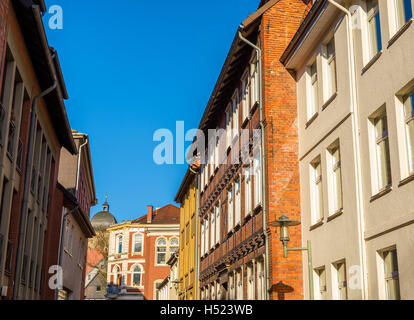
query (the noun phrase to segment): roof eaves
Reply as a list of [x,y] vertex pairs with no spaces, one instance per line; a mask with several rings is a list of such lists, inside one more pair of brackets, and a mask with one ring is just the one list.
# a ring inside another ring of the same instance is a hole
[[294,53],[310,29],[313,27],[314,23],[317,19],[322,11],[323,11],[327,4],[327,0],[318,0],[311,8],[304,20],[300,26],[284,52],[280,58],[280,62],[285,66],[289,61],[292,57]]

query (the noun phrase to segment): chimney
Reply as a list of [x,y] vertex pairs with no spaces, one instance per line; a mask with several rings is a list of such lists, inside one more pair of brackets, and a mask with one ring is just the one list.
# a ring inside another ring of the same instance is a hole
[[153,206],[149,205],[148,207],[147,205],[147,222],[148,224],[152,223],[153,213]]

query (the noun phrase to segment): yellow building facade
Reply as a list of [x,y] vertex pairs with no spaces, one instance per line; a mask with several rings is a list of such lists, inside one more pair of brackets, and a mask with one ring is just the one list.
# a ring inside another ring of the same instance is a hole
[[198,232],[197,213],[198,209],[197,202],[198,198],[196,184],[197,186],[197,177],[190,171],[188,171],[185,176],[176,197],[175,201],[180,204],[180,242],[179,265],[179,287],[178,294],[179,300],[199,300],[198,290],[198,257],[197,253],[198,243],[197,244]]

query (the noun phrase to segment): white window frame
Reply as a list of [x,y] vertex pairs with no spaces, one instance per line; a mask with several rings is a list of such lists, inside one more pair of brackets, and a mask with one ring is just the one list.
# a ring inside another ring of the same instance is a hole
[[[325,66],[326,70],[325,74],[326,78],[325,91],[326,89],[325,101],[329,100],[337,91],[337,86],[336,55],[335,38],[333,35],[327,42],[323,49],[325,57]],[[329,44],[333,44],[333,53],[330,57],[328,54]]]
[[232,185],[231,187],[228,191],[228,208],[227,212],[228,218],[228,232],[232,231],[234,227],[234,188]]
[[[141,233],[135,233],[133,236],[133,251],[136,255],[137,254],[143,255],[144,251],[144,235]],[[141,249],[140,251],[136,251],[135,246],[137,242],[137,239],[136,239],[139,235],[141,238]]]
[[[317,60],[315,57],[313,62],[309,64],[308,69],[309,86],[308,95],[309,98],[307,102],[308,107],[307,108],[307,119],[308,121],[312,119],[319,111],[319,86],[318,71]],[[315,66],[315,72],[313,75],[312,70],[313,66]]]
[[[314,225],[324,220],[324,205],[323,184],[322,165],[321,156],[318,156],[311,162],[310,167],[311,172],[310,176],[311,192],[311,215],[312,219],[311,224]],[[318,173],[318,166],[320,171]]]
[[[340,141],[338,140],[329,147],[327,151],[329,162],[329,181],[330,187],[329,189],[331,192],[329,199],[330,199],[330,215],[333,215],[343,210],[343,199],[342,176],[342,171],[341,154]],[[338,156],[338,160],[334,158],[337,151]]]
[[[377,1],[377,5],[370,8],[368,6],[368,0],[366,3],[367,27],[368,45],[369,61],[382,49],[382,35],[381,22],[379,6],[379,0],[371,0],[373,1]],[[379,30],[378,29],[378,23],[379,25]]]
[[406,147],[408,171],[408,176],[413,175],[414,173],[414,91],[413,91],[403,97],[403,106],[404,124],[405,128],[404,128],[406,140]]
[[235,182],[235,224],[236,226],[241,224],[241,205],[242,207],[241,198],[242,200],[241,193],[241,179],[242,178],[238,177]]
[[221,211],[220,203],[221,202],[217,203],[215,207],[216,221],[216,244],[220,244],[221,240],[220,237],[221,233],[221,220],[220,218],[221,214],[220,209]]
[[215,234],[216,236],[215,229],[215,214],[214,209],[210,214],[211,218],[210,219],[211,223],[211,227],[210,232],[211,232],[210,243],[210,248],[214,248],[216,242],[215,241]]
[[252,167],[249,163],[249,166],[244,168],[244,180],[245,192],[244,196],[245,202],[245,216],[247,216],[251,214],[253,209],[252,206],[253,201],[252,200],[252,173],[251,175],[252,169]]

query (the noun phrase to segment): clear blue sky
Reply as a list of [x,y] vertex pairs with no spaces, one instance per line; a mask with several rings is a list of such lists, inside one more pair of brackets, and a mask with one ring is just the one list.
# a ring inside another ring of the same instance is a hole
[[152,141],[153,133],[159,128],[167,128],[175,132],[175,121],[185,121],[185,129],[197,128],[231,44],[238,26],[246,17],[257,9],[259,0],[248,0],[170,1],[166,0],[152,1],[136,0],[100,1],[46,0],[47,6],[60,5],[63,9],[63,30],[50,30],[48,26],[49,14],[43,17],[50,45],[57,48],[69,95],[66,107],[72,129],[89,134],[91,146],[96,188],[99,204],[92,210],[91,215],[101,210],[105,195],[109,195],[110,210],[119,221],[137,218],[146,213],[146,206],[150,204],[159,207],[174,202],[175,195],[187,169],[186,165],[172,165],[158,166],[153,161],[153,150],[158,143]]

